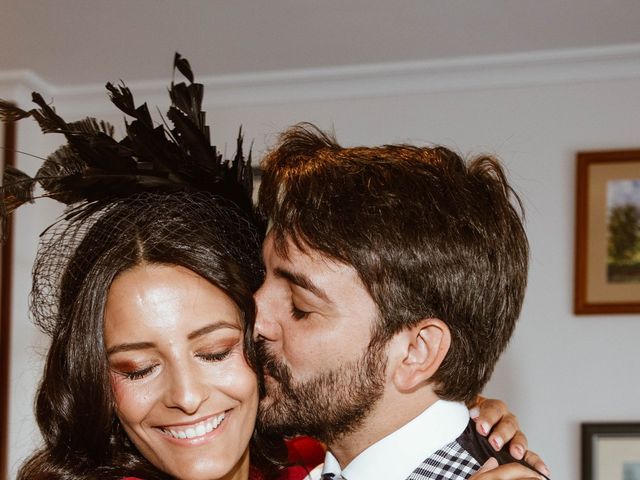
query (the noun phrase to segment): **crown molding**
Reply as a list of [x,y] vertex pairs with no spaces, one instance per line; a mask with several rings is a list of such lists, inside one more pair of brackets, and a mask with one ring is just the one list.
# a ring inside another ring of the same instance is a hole
[[[603,47],[456,58],[415,62],[359,65],[325,68],[264,72],[221,76],[197,77],[205,86],[206,93],[204,103],[206,107],[224,107],[246,105],[293,103],[387,96],[391,96],[520,87],[640,78],[640,44],[630,44]],[[27,86],[54,97],[60,112],[91,112],[95,114],[118,113],[108,102],[104,84],[93,84],[58,87],[47,83],[30,71],[0,73],[0,87],[7,82],[23,82]],[[136,98],[161,107],[168,104],[167,81],[127,82]]]
[[30,95],[32,91],[38,91],[48,96],[55,88],[50,84],[46,82],[33,72],[28,70],[13,70],[11,71],[0,72],[0,98],[10,100],[20,104],[30,101]]

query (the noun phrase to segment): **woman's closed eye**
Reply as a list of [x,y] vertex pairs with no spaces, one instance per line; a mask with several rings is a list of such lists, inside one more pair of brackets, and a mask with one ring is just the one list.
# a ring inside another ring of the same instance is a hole
[[206,352],[201,352],[196,354],[196,357],[208,362],[217,362],[222,361],[229,357],[233,349],[234,348],[229,348],[219,352],[212,353]]
[[112,368],[113,371],[129,380],[138,380],[143,378],[149,375],[155,370],[158,365],[154,364],[147,367],[134,369],[130,369]]

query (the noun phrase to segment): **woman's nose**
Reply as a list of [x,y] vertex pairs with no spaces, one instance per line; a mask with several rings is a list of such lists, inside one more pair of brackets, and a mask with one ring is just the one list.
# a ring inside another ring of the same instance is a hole
[[171,408],[177,408],[189,415],[195,414],[208,397],[210,393],[204,378],[200,375],[196,366],[182,366],[182,368],[177,368],[172,371],[169,379],[170,383],[167,390],[166,405]]

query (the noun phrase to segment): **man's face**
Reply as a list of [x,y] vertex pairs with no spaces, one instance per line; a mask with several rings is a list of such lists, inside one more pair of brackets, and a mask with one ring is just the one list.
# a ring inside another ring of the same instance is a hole
[[263,251],[267,277],[256,295],[258,310],[255,328],[259,358],[264,365],[266,397],[260,403],[258,422],[263,429],[287,435],[307,434],[328,442],[357,428],[384,391],[386,358],[384,347],[370,346],[372,328],[378,317],[378,309],[353,267],[331,260],[314,250],[300,251],[292,242],[288,242],[288,258],[283,258],[275,252],[272,235],[267,235]]

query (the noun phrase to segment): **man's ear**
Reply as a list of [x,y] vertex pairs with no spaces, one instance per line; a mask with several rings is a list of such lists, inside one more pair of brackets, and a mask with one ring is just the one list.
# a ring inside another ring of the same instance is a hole
[[398,360],[393,364],[392,379],[398,390],[402,392],[410,392],[424,385],[437,371],[449,350],[451,342],[451,334],[449,328],[442,320],[435,318],[430,318],[422,320],[416,325],[397,334],[391,342],[391,347],[393,351],[393,356]]

